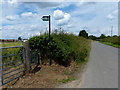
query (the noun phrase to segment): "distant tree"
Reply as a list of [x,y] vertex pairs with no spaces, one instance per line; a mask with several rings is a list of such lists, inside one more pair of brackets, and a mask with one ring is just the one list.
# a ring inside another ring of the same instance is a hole
[[112,36],[115,37],[117,37],[117,35]]
[[111,36],[106,36],[109,37]]
[[98,38],[95,36],[91,35],[90,34],[89,39],[96,40]]
[[100,39],[105,39],[107,37],[103,34],[101,34]]
[[81,30],[79,33],[79,36],[81,36],[85,38],[88,38],[88,34],[85,30]]
[[18,40],[21,41],[23,39],[20,37],[18,37]]

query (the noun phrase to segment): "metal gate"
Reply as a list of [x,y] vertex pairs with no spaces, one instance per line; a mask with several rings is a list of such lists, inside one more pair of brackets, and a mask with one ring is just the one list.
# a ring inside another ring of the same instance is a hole
[[4,47],[0,48],[1,55],[0,58],[0,78],[1,76],[0,81],[0,86],[10,83],[10,82],[15,80],[20,77],[24,75],[25,68],[24,61],[24,50],[23,46],[17,46],[13,47]]

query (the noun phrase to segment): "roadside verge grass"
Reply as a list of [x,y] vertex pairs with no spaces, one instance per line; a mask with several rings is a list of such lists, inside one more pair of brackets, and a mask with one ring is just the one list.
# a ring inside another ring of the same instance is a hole
[[120,45],[115,44],[107,42],[99,42],[101,43],[112,46],[113,47],[120,48]]
[[58,82],[63,83],[71,82],[71,81],[75,80],[75,77],[74,76],[70,76],[70,77],[60,80],[58,80]]

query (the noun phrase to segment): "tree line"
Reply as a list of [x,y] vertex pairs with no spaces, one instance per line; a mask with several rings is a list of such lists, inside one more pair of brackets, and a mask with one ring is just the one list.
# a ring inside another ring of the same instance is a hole
[[88,32],[87,34],[86,30],[82,30],[79,32],[79,36],[81,36],[85,38],[94,40],[103,42],[107,42],[115,44],[120,45],[120,36],[115,35],[113,36],[107,36],[104,34],[102,34],[98,37],[97,37],[93,35],[89,35],[88,37]]

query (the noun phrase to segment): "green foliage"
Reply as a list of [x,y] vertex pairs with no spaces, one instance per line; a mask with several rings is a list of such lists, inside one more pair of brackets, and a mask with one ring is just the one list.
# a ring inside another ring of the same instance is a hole
[[82,37],[75,36],[71,34],[65,34],[64,32],[60,32],[58,33],[52,33],[50,39],[49,38],[47,34],[45,34],[38,36],[31,37],[29,40],[31,50],[34,52],[37,52],[41,59],[43,61],[49,57],[57,63],[61,65],[68,66],[69,66],[71,61],[73,60],[77,62],[77,61],[81,62],[84,61],[87,56],[89,51],[88,40]]
[[103,34],[101,34],[100,39],[105,39],[107,37]]
[[18,37],[18,40],[21,41],[23,39],[20,37]]
[[92,35],[91,36],[90,34],[89,39],[96,40],[97,40],[97,37]]
[[79,36],[81,36],[85,38],[88,38],[88,33],[84,30],[83,30],[79,32]]
[[115,44],[120,45],[120,36],[115,36],[111,37],[108,37],[101,40],[103,42],[107,42]]
[[105,42],[110,44],[111,42],[112,46],[119,45],[120,45],[120,36],[115,36],[109,37],[111,36],[107,37],[103,39],[99,40],[102,42]]
[[[11,48],[9,49],[3,49],[2,52],[2,56],[4,56],[14,54],[21,53],[22,52],[22,48]],[[2,63],[6,63],[18,60],[20,60],[21,63],[22,56],[21,58],[21,55],[14,55],[16,56],[4,57],[2,59]],[[21,46],[22,44],[22,42],[3,42],[2,45],[2,47],[6,47],[17,46]],[[17,63],[12,63],[12,64],[16,64]],[[17,64],[18,63],[19,63],[18,61]]]
[[70,75],[72,73],[67,70],[65,70],[64,73],[66,75]]
[[75,77],[71,76],[73,77],[69,77],[65,79],[59,80],[58,81],[58,82],[65,83],[75,80]]
[[107,42],[101,42],[101,43],[112,46],[118,48],[120,48],[120,45],[114,44]]

